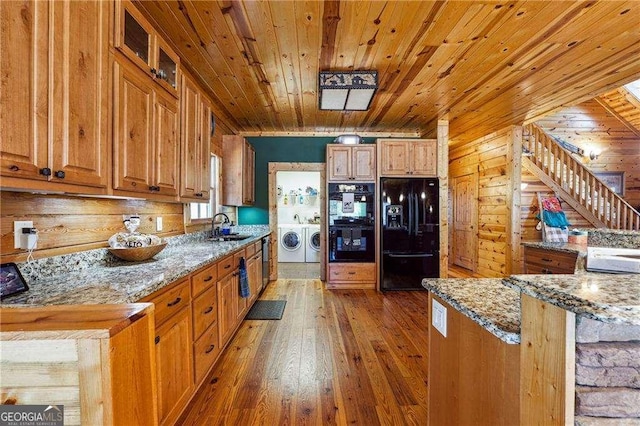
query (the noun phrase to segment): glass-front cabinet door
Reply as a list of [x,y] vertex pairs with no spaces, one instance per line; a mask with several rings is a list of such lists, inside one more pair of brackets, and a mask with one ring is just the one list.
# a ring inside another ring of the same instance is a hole
[[154,60],[153,53],[154,33],[150,24],[128,0],[125,0],[117,3],[120,7],[117,14],[117,28],[115,44],[120,51],[145,71],[150,74],[153,67]]
[[116,37],[115,44],[116,48],[173,95],[177,97],[177,90],[179,58],[156,32],[149,22],[129,0],[119,0],[117,4]]
[[130,11],[125,9],[124,12],[124,44],[136,57],[141,59],[145,64],[150,65],[150,34],[132,15]]
[[162,43],[159,42],[158,51],[158,66],[156,74],[156,79],[170,90],[176,90],[177,86],[178,58],[169,48]]

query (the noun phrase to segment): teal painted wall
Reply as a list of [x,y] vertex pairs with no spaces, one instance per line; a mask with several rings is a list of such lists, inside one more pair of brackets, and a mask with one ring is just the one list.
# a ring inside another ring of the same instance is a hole
[[[255,148],[255,204],[251,207],[238,207],[238,225],[269,224],[268,205],[268,162],[281,162],[322,163],[326,162],[326,145],[332,142],[335,137],[248,137],[248,142]],[[366,143],[374,143],[374,138],[363,138]]]

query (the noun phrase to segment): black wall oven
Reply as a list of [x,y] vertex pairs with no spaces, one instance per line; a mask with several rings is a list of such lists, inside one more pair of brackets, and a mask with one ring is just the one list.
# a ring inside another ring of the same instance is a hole
[[375,262],[375,232],[373,226],[353,225],[355,226],[343,225],[331,225],[329,232],[329,262]]
[[329,231],[328,235],[329,257],[329,262],[375,262],[375,234],[374,219],[375,197],[374,183],[350,183],[330,183],[328,188],[329,214]]

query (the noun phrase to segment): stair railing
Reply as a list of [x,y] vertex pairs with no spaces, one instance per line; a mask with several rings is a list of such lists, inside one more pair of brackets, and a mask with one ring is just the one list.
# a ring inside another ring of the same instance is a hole
[[536,125],[530,124],[524,127],[523,148],[523,155],[527,156],[533,163],[599,221],[603,223],[607,228],[625,230],[640,230],[640,214],[622,198],[598,178],[586,167]]

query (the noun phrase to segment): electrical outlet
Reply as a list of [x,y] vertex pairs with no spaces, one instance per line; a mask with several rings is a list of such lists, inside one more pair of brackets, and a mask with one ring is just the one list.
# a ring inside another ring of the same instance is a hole
[[22,228],[33,228],[33,221],[14,221],[14,248],[19,249],[22,247],[21,240],[22,242]]
[[444,306],[434,299],[432,299],[432,324],[446,339],[447,335],[447,310],[445,306]]
[[162,217],[157,217],[156,220],[156,231],[158,231],[158,232],[163,230],[163,224]]

